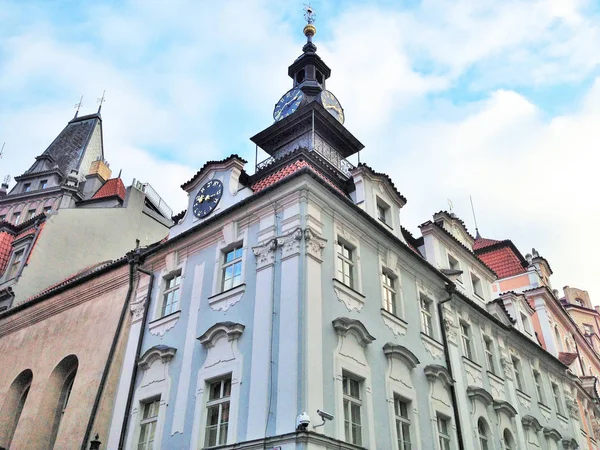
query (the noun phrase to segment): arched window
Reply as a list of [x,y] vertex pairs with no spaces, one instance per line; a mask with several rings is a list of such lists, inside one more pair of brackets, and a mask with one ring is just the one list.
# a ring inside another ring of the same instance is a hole
[[508,429],[505,429],[503,435],[504,445],[503,449],[506,450],[516,450],[516,448],[512,434]]
[[558,351],[563,351],[563,348],[561,336],[557,325],[555,325],[554,329],[555,337],[558,349]]
[[480,418],[478,421],[478,428],[477,426],[480,445],[480,450],[487,450],[489,449],[488,444],[488,428],[486,423],[484,419]]
[[20,373],[15,379],[11,385],[6,395],[4,403],[0,412],[0,448],[9,448],[20,418],[24,406],[29,392],[33,376],[32,370],[27,369]]
[[58,435],[63,417],[68,411],[68,406],[72,397],[74,385],[78,367],[78,360],[75,355],[71,355],[64,358],[56,367],[50,376],[46,385],[36,420],[36,428],[37,432],[33,437],[32,444],[32,448],[54,448],[55,443]]
[[576,304],[582,307],[584,306],[584,303],[582,299],[578,297],[576,297],[574,301],[575,301]]

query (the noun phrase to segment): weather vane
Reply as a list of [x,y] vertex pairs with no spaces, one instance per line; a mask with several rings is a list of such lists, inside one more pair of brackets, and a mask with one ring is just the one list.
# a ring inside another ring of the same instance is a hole
[[450,211],[451,213],[453,209],[453,204],[452,200],[448,198],[447,200]]
[[75,110],[76,108],[75,118],[77,117],[79,112],[82,105],[82,103],[83,95],[82,95],[79,102],[78,103],[74,105]]
[[304,10],[305,12],[304,17],[308,24],[313,24],[316,18],[316,16],[314,8],[310,4],[304,4]]
[[11,176],[10,175],[6,175],[4,178],[4,184],[9,184],[11,179]]
[[101,98],[98,98],[97,101],[99,104],[98,112],[99,114],[103,103],[106,101],[105,96],[105,90],[104,90]]

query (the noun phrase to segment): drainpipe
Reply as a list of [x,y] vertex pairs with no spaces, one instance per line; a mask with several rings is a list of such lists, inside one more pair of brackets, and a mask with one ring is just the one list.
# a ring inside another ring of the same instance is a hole
[[81,450],[87,449],[88,441],[103,392],[110,369],[116,350],[128,307],[131,294],[133,290],[134,272],[134,266],[130,261],[129,272],[129,286],[121,312],[118,323],[109,352],[105,366],[96,395],[89,420],[86,429],[82,443]]
[[127,432],[128,419],[130,414],[132,404],[132,400],[135,388],[135,382],[137,375],[138,367],[137,362],[139,359],[142,347],[145,328],[154,281],[154,275],[153,273],[139,267],[139,265],[142,261],[138,249],[134,252],[132,252],[132,256],[130,260],[130,265],[140,272],[150,277],[149,285],[147,295],[144,304],[144,310],[135,358],[129,389],[125,412],[119,441],[118,449],[123,449],[125,445],[125,440]]
[[[441,328],[442,340],[447,368],[451,378],[454,379],[453,376],[446,331],[445,327],[443,311],[443,304],[452,300],[456,287],[454,283],[446,283],[446,291],[449,295],[449,297],[437,303],[438,311],[438,318]],[[463,441],[462,428],[458,409],[456,392],[454,384],[450,385],[453,407],[453,411],[456,418],[456,427],[459,449],[464,450],[465,446]]]

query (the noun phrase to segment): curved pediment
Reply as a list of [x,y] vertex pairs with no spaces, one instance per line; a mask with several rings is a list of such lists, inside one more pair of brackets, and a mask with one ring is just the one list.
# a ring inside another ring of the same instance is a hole
[[440,380],[446,385],[450,386],[454,384],[454,381],[450,375],[449,371],[443,366],[435,364],[430,364],[423,369],[426,376],[430,381],[435,380]]
[[411,369],[415,368],[420,362],[418,358],[408,349],[406,347],[388,342],[384,345],[383,349],[385,356],[396,358],[402,361]]
[[201,344],[207,347],[213,347],[217,341],[221,336],[226,335],[230,341],[237,339],[240,337],[245,328],[243,324],[228,321],[226,322],[219,322],[210,327],[207,331],[198,338]]
[[543,432],[545,436],[553,439],[556,441],[562,440],[562,436],[559,432],[559,431],[554,428],[547,428],[545,427],[543,431]]
[[513,417],[518,414],[517,410],[510,403],[506,401],[498,401],[494,400],[493,403],[494,410],[498,412],[504,412],[507,416],[512,418]]
[[543,428],[539,421],[534,417],[530,415],[526,415],[521,419],[522,425],[526,428],[531,428],[536,432],[540,432]]
[[147,350],[138,360],[138,366],[144,370],[147,370],[150,366],[153,360],[157,359],[161,359],[165,363],[171,360],[174,356],[177,350],[175,348],[164,345],[156,345]]
[[331,322],[338,335],[343,336],[352,331],[359,339],[362,345],[365,346],[368,344],[372,343],[375,339],[368,331],[364,325],[359,320],[342,317],[338,317]]
[[490,406],[493,402],[493,397],[488,391],[483,388],[474,386],[469,386],[467,389],[467,393],[468,397],[474,400],[478,400],[482,402],[486,406]]

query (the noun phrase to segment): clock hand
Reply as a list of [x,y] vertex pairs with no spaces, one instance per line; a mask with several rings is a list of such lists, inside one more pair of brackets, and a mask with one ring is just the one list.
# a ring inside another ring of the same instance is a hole
[[291,100],[287,102],[281,107],[277,116],[279,118],[283,112],[283,111],[288,105],[292,103],[297,99],[300,94],[298,92]]

